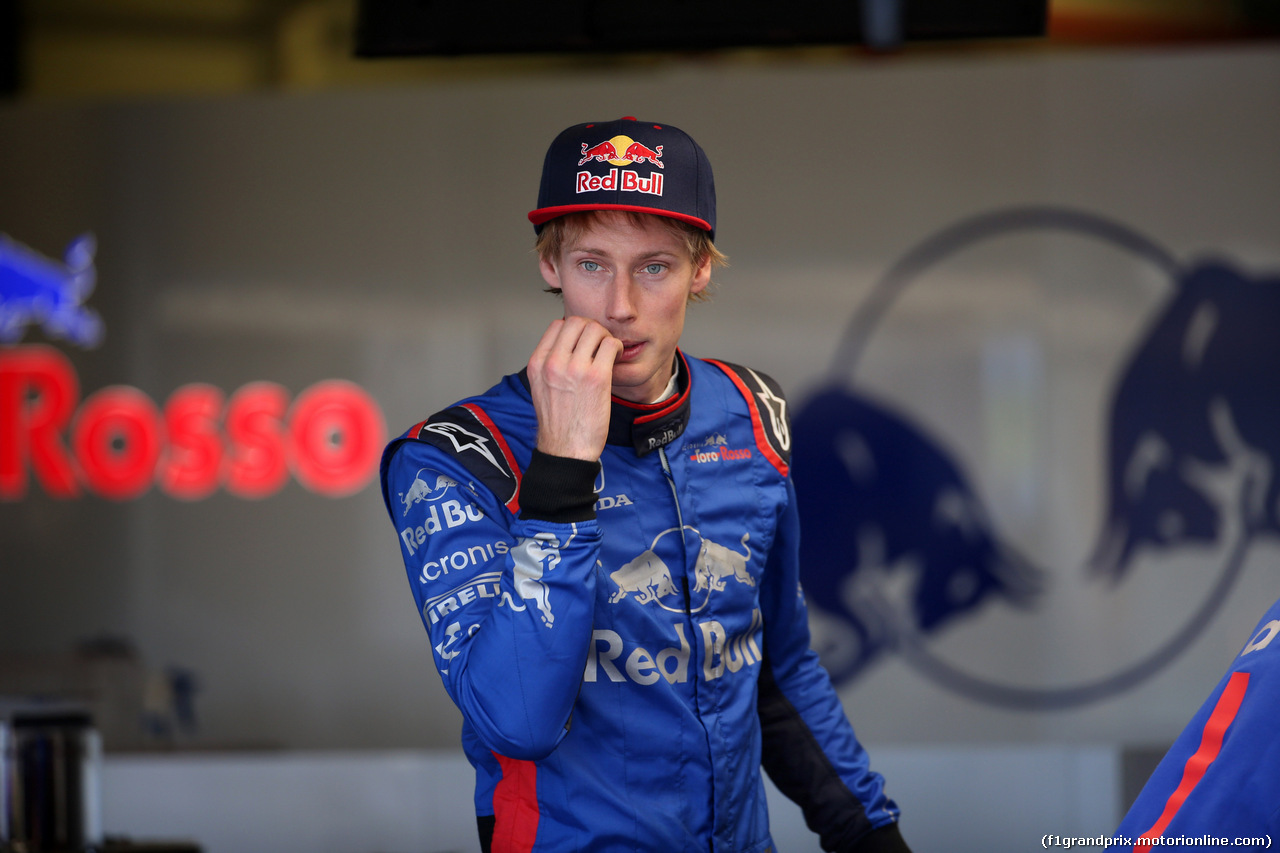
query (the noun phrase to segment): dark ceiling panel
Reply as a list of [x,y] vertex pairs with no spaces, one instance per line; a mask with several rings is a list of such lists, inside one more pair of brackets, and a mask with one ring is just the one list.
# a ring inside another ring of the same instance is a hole
[[859,44],[911,41],[1042,36],[1046,28],[1047,0],[864,0],[811,0],[783,4],[772,0],[650,0],[642,4],[588,2],[584,0],[551,0],[541,3],[459,3],[454,0],[358,0],[356,52],[359,56],[463,55],[474,54],[649,51],[695,51],[736,47]]

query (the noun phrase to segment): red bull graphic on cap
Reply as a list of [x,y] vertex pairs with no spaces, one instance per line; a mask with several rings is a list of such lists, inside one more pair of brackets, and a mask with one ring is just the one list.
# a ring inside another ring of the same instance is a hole
[[[587,143],[582,143],[582,158],[577,165],[581,166],[593,160],[605,161],[617,166],[648,162],[660,168],[665,168],[661,161],[663,145],[659,145],[651,149],[625,135],[619,135],[589,148]],[[618,150],[624,151],[620,156]]]
[[606,191],[636,192],[660,196],[663,194],[663,174],[651,171],[647,177],[640,175],[638,171],[620,168],[648,163],[660,169],[665,168],[662,159],[662,144],[650,148],[626,135],[618,135],[590,146],[587,142],[581,142],[581,159],[577,162],[580,167],[593,162],[603,162],[615,166],[605,175],[596,175],[586,169],[575,174],[575,193]]
[[584,123],[564,129],[551,143],[544,158],[536,205],[527,215],[538,234],[547,222],[561,216],[595,210],[623,210],[674,218],[715,236],[715,187],[710,162],[698,143],[677,127],[625,117],[614,121]]

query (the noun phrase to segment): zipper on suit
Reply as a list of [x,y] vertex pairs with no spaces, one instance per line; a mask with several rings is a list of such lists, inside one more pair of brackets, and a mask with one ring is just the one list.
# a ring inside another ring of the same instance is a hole
[[[682,544],[682,554],[687,554],[687,545],[685,529],[677,487],[665,451],[665,447],[658,447],[658,453],[664,474],[671,488]],[[681,570],[681,577],[685,615],[691,617],[690,595],[687,570]]]

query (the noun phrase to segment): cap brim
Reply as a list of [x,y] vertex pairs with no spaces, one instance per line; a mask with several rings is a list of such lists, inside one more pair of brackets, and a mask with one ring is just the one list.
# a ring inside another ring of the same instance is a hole
[[603,210],[639,213],[661,216],[685,222],[705,231],[712,232],[711,226],[706,220],[688,215],[659,208],[636,205],[608,204],[585,204],[557,206],[535,209],[528,214],[529,221],[536,226],[540,226],[549,220],[572,213]]

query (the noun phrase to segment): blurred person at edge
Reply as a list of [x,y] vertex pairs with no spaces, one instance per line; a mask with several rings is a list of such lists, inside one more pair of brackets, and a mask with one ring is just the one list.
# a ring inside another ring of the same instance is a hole
[[[1123,820],[1116,834],[1125,837],[1213,838],[1248,839],[1268,837],[1280,843],[1280,723],[1276,716],[1280,695],[1280,600],[1268,610],[1226,672],[1157,766]],[[1219,849],[1221,844],[1187,849]]]
[[898,828],[899,809],[885,792],[812,650],[798,577],[798,518],[789,468],[790,437],[782,389],[767,375],[732,363],[693,358],[678,348],[688,302],[705,297],[713,267],[725,261],[714,245],[715,193],[710,164],[699,144],[675,126],[625,119],[568,127],[551,144],[545,158],[534,224],[542,278],[563,301],[563,318],[552,321],[522,371],[418,424],[388,446],[382,465],[383,496],[399,536],[408,578],[446,689],[463,714],[462,744],[476,772],[475,807],[483,851],[772,851],[762,765],[779,789],[802,807],[807,822],[828,851],[908,851]]

